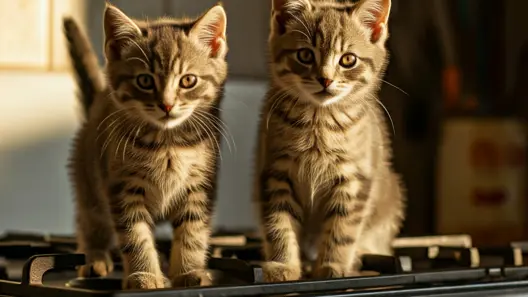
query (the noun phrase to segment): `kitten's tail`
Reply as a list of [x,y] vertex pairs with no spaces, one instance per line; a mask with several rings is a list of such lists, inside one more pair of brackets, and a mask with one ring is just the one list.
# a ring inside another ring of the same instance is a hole
[[67,45],[69,52],[71,61],[78,87],[78,96],[83,106],[83,110],[86,116],[88,116],[90,108],[98,93],[104,91],[105,87],[105,82],[103,74],[96,55],[89,40],[83,31],[79,27],[73,18],[69,17],[64,17],[63,24],[64,34],[67,40]]

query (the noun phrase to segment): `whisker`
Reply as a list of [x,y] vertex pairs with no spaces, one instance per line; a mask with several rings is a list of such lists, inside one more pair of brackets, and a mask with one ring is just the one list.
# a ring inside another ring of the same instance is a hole
[[269,123],[274,110],[275,109],[280,105],[280,103],[288,97],[288,92],[286,91],[280,91],[274,97],[276,96],[278,98],[273,99],[273,102],[268,112],[266,124],[266,129],[269,129]]
[[132,57],[125,60],[128,61],[137,60],[143,63],[146,67],[147,68],[149,68],[150,67],[148,63],[144,60],[138,57]]
[[143,119],[137,130],[134,137],[132,144],[132,146],[135,146],[135,142],[139,134],[141,129],[144,127],[145,122]]
[[394,123],[390,114],[388,110],[385,106],[380,100],[376,98],[376,102],[378,102],[385,111],[391,123],[394,135],[396,135]]
[[[221,152],[221,148],[220,143],[219,143],[217,138],[214,132],[211,128],[211,127],[204,121],[208,119],[203,116],[204,115],[198,114],[199,116],[199,120],[203,123],[205,128],[210,132],[213,137],[216,144],[219,152]],[[230,146],[228,144],[228,146],[230,150]]]
[[[299,17],[294,14],[291,14],[291,16],[292,16],[298,21],[299,21],[300,24],[306,29],[307,33],[307,35],[311,36],[311,32],[308,27]],[[312,38],[308,37],[308,40],[312,41]]]
[[214,143],[213,146],[215,143],[218,150],[218,153],[221,161],[223,161],[221,153],[220,145],[217,140],[212,131],[208,129],[206,124],[202,121],[199,114],[195,114],[197,115],[195,118],[197,122],[195,123],[199,126],[200,126],[207,135],[214,140]]
[[[205,126],[210,127],[210,125],[215,126],[214,125],[214,122],[213,124],[209,118],[207,118],[211,115],[203,114],[200,110],[196,110],[194,111],[196,115],[201,121],[201,122],[205,124],[210,124]],[[227,143],[228,147],[228,148],[231,152],[231,148],[229,143]],[[217,132],[221,133],[217,127],[214,127]]]
[[306,33],[296,29],[292,30],[292,32],[297,32],[305,36],[309,43],[310,42],[311,44],[311,40],[310,38]]
[[237,101],[235,102],[241,104],[247,109],[249,109],[249,107],[245,101],[246,99],[245,97],[241,99],[242,98],[237,97],[238,94],[233,94],[228,98],[235,100],[233,101]]
[[207,120],[216,131],[220,133],[225,140],[228,147],[229,152],[232,153],[233,153],[234,150],[236,153],[236,144],[233,138],[233,152],[232,150],[230,140],[227,136],[226,134],[229,134],[221,125],[213,120],[205,118],[207,119]]
[[[299,101],[299,94],[297,94],[294,104],[289,108],[287,112],[288,116],[290,115],[291,111],[293,111]],[[300,119],[299,119],[294,123],[296,124],[300,121],[302,120]]]
[[99,132],[97,137],[95,141],[97,142],[101,136],[103,136],[105,132],[113,126],[117,121],[122,120],[125,116],[126,118],[126,114],[121,114],[121,115],[109,124],[104,130]]
[[150,60],[143,49],[141,48],[137,42],[132,39],[128,37],[123,37],[118,39],[124,39],[133,43],[142,53],[146,60],[147,61],[150,63]]
[[138,125],[134,125],[132,129],[131,128],[128,134],[127,134],[125,143],[123,148],[122,159],[123,163],[125,160],[126,151],[127,145],[128,143],[132,133],[133,133],[135,129]]
[[127,108],[118,109],[118,110],[111,113],[102,120],[99,124],[97,128],[97,130],[99,130],[102,124],[106,121],[112,116],[122,111],[125,111],[133,108],[131,107]]
[[217,110],[221,112],[221,113],[225,113],[225,110],[223,109],[210,104],[208,104],[207,103],[206,108],[209,108]]
[[[192,116],[189,120],[189,124],[193,126],[192,127],[195,131],[199,131],[199,130],[196,126],[194,122],[194,118]],[[201,133],[199,133],[199,140],[200,142],[203,141],[203,137]]]
[[223,138],[225,139],[228,146],[229,151],[231,152],[231,148],[229,138],[226,136],[229,135],[231,140],[233,144],[233,149],[236,154],[237,149],[236,144],[236,143],[232,134],[233,133],[230,133],[228,125],[224,122],[218,117],[214,115],[205,113],[204,111],[200,110],[194,110],[199,113],[212,124],[217,131],[222,134]]
[[398,90],[404,94],[408,96],[409,96],[409,94],[399,87],[387,81],[380,78],[379,80],[394,88]]
[[115,138],[115,136],[114,132],[115,132],[117,128],[122,127],[123,124],[127,122],[125,120],[121,120],[111,131],[107,138],[106,139],[101,149],[100,157],[101,159],[103,155],[111,141]]
[[117,156],[117,154],[120,147],[121,143],[126,135],[128,133],[121,133],[119,137],[119,140],[115,150],[114,157],[115,159]]

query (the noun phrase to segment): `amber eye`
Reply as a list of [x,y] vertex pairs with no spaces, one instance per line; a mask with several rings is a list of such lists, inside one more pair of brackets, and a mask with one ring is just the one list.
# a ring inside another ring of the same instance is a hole
[[353,54],[346,54],[342,56],[339,62],[340,65],[345,68],[351,68],[355,66],[357,61],[357,57]]
[[180,83],[179,82],[180,87],[187,89],[193,88],[197,83],[197,77],[194,75],[186,75],[181,78]]
[[150,90],[154,89],[155,86],[154,79],[151,75],[147,74],[141,74],[137,76],[136,81],[137,85],[142,89],[146,90]]
[[314,54],[312,50],[304,48],[305,49],[300,49],[297,53],[297,58],[301,63],[306,64],[312,64],[314,61]]

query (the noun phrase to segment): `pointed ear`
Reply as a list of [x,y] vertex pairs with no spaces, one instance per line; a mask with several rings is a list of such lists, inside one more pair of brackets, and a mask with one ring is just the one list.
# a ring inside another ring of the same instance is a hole
[[122,46],[131,38],[136,38],[141,36],[141,31],[135,22],[128,17],[120,10],[107,2],[105,10],[103,24],[104,22],[105,42],[105,52],[107,59],[111,60],[120,58]]
[[196,21],[191,30],[190,34],[195,36],[204,44],[210,48],[211,52],[211,57],[223,58],[227,52],[226,32],[227,24],[227,17],[224,8],[219,4],[212,8]]
[[391,0],[359,0],[358,7],[355,11],[357,14],[361,22],[366,26],[369,31],[371,35],[371,42],[376,43],[379,41],[384,41],[388,35],[388,21],[390,13],[391,7]]
[[272,0],[272,16],[274,23],[274,27],[277,32],[281,35],[285,33],[286,25],[289,20],[296,14],[300,13],[304,10],[311,10],[312,8],[311,3],[307,0]]

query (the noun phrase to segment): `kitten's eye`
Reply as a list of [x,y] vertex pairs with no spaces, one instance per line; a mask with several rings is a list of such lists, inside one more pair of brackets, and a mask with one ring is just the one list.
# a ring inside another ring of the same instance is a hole
[[355,66],[357,61],[357,57],[353,54],[346,54],[342,56],[339,62],[340,65],[345,68],[351,68]]
[[150,90],[154,89],[155,86],[154,79],[151,75],[147,74],[141,74],[137,76],[136,81],[137,85],[142,89],[146,90]]
[[180,83],[179,82],[180,87],[187,89],[193,88],[197,83],[197,77],[194,75],[186,75],[181,78]]
[[315,56],[312,50],[304,48],[305,49],[300,49],[297,53],[297,58],[301,63],[306,64],[312,64],[314,61]]

